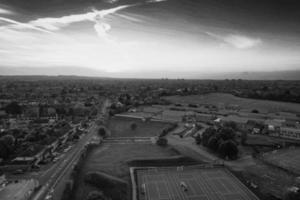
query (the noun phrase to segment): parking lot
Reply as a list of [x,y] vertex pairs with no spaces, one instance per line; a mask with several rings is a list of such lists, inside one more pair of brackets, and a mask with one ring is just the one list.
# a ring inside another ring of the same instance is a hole
[[[164,200],[168,199],[177,200],[251,200],[258,199],[254,194],[226,169],[221,167],[213,168],[191,167],[173,167],[169,168],[143,168],[136,170],[137,184],[137,196],[138,200]],[[183,184],[187,187],[186,188],[182,186]]]

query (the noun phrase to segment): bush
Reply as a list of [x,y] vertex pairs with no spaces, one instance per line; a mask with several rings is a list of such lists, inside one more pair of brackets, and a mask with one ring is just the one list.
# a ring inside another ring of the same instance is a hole
[[104,195],[102,191],[93,191],[89,193],[86,199],[87,200],[109,200],[109,198],[108,198]]
[[87,183],[102,190],[105,196],[111,198],[112,200],[116,200],[123,199],[124,196],[127,196],[127,190],[128,186],[126,182],[121,179],[118,178],[104,173],[96,172],[90,172],[85,175],[84,180]]
[[67,181],[65,185],[65,188],[63,192],[61,200],[70,200],[72,192],[73,186],[73,181]]
[[103,138],[105,138],[107,133],[106,129],[102,127],[100,129],[99,127],[98,134],[99,136]]
[[157,141],[156,142],[157,145],[162,146],[167,146],[168,142],[168,140],[167,139],[163,137],[159,137]]
[[131,130],[136,130],[137,126],[137,124],[136,123],[132,123],[130,126]]
[[202,139],[201,138],[200,134],[197,134],[195,138],[196,143],[197,145],[201,144]]

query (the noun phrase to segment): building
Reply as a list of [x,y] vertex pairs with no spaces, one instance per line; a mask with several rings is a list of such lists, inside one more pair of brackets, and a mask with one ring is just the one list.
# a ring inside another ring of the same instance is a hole
[[279,137],[291,139],[300,140],[300,129],[296,128],[288,127],[282,127],[280,128]]

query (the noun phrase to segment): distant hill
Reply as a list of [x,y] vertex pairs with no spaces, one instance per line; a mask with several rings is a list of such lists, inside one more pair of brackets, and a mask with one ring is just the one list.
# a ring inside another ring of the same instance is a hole
[[32,75],[36,76],[37,75],[56,76],[61,75],[66,75],[87,76],[102,76],[104,73],[100,71],[88,68],[78,67],[0,67],[0,75],[4,75],[4,76],[8,75],[12,76],[17,75],[29,76]]
[[157,71],[153,72],[149,71],[145,72],[132,72],[110,73],[99,70],[89,68],[79,67],[19,67],[0,67],[0,76],[71,76],[94,77],[100,77],[123,78],[156,78],[158,79],[163,78],[178,79],[176,78],[193,79],[215,79],[219,80],[226,79],[235,79],[258,80],[300,80],[300,70],[281,71],[263,72],[237,72],[215,73],[186,72],[166,71]]

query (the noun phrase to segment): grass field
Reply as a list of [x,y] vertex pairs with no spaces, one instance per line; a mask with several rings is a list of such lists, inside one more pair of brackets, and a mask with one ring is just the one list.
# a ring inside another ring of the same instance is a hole
[[[161,131],[165,128],[169,126],[169,124],[167,123],[150,121],[144,122],[142,120],[138,119],[123,117],[114,117],[109,121],[108,128],[111,132],[111,137],[148,137],[155,136],[161,133]],[[131,130],[131,124],[134,123],[137,125],[135,130]]]
[[169,100],[174,103],[181,103],[190,104],[188,103],[197,104],[212,104],[217,106],[221,104],[228,105],[238,105],[243,109],[250,109],[248,110],[256,109],[261,111],[272,112],[293,112],[300,113],[300,108],[299,104],[295,103],[280,102],[265,100],[260,100],[244,98],[237,97],[230,94],[220,93],[210,93],[212,94],[201,95],[179,96],[173,96],[165,97],[165,99]]
[[[167,168],[137,169],[136,172],[138,193],[138,200],[162,200],[166,199],[183,200],[252,200],[259,199],[236,178],[224,168],[202,168],[188,167],[178,168],[174,167],[172,168]],[[188,190],[184,191],[179,184],[183,181],[187,186]],[[141,187],[143,183],[147,192],[143,193]]]
[[[174,156],[178,154],[171,149],[167,148],[163,148],[155,145],[149,144],[128,144],[124,145],[116,144],[105,144],[100,147],[95,149],[91,152],[87,158],[78,178],[78,188],[74,196],[76,200],[83,200],[87,195],[90,191],[98,189],[84,183],[84,175],[89,172],[103,172],[113,176],[115,176],[124,180],[131,186],[129,168],[126,161],[128,160],[144,158],[145,159],[149,158]],[[124,199],[130,199],[130,188],[118,188],[122,191],[128,191],[128,193],[124,194]],[[109,196],[113,194],[120,191],[111,191],[107,190],[109,191],[103,191]]]
[[285,149],[272,152],[265,154],[264,159],[268,162],[270,163],[278,166],[294,173],[300,175],[300,148],[293,148],[291,149]]

